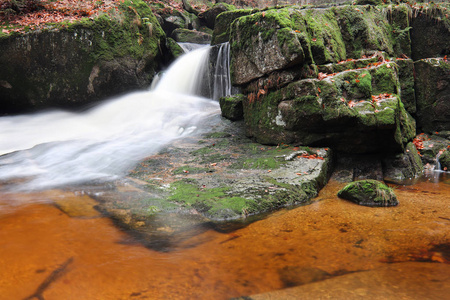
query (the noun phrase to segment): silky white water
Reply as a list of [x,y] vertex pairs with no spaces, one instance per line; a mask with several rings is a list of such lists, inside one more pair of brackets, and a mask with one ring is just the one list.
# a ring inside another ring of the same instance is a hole
[[197,81],[208,56],[208,47],[193,51],[179,58],[163,76],[154,90],[133,93],[110,100],[83,113],[74,113],[62,111],[55,111],[0,118],[0,173],[0,180],[4,181],[16,178],[26,178],[14,187],[23,190],[41,189],[96,180],[110,180],[122,176],[139,161],[147,156],[155,153],[170,142],[195,131],[206,117],[219,113],[219,107],[217,101],[195,96]]

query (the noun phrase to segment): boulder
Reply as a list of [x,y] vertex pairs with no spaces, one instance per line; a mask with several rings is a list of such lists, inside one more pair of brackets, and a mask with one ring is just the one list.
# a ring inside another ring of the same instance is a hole
[[448,16],[449,4],[442,3],[438,5],[425,5],[421,7],[415,7],[412,12],[414,17],[411,20],[411,28],[412,57],[414,61],[427,58],[439,57],[450,54],[450,22]]
[[228,4],[221,3],[217,3],[211,8],[199,14],[199,18],[203,20],[205,22],[206,26],[212,29],[214,29],[217,16],[223,12],[235,10],[236,8],[235,6]]
[[439,164],[440,166],[440,170],[447,171],[449,171],[450,169],[450,152],[447,148],[446,150],[443,150],[438,157]]
[[282,142],[306,145],[320,145],[334,147],[339,151],[361,153],[375,152],[402,151],[408,142],[415,138],[415,121],[405,109],[398,95],[400,90],[397,74],[398,68],[395,63],[385,61],[363,69],[349,70],[334,74],[322,74],[321,79],[305,79],[294,82],[276,91],[266,93],[264,90],[249,95],[243,102],[245,122],[247,133],[261,143],[278,144]]
[[359,181],[355,181],[348,184],[342,189],[338,193],[338,197],[354,202],[360,205],[367,206],[379,206],[383,207],[388,206],[394,206],[398,205],[398,201],[392,189],[385,185],[383,182],[375,180],[361,180]]
[[233,121],[242,120],[243,118],[243,108],[242,104],[245,97],[244,95],[240,94],[230,96],[226,97],[221,97],[219,103],[220,101],[220,106],[222,114],[222,116],[228,119]]
[[210,44],[211,39],[211,35],[206,33],[194,30],[192,30],[177,28],[179,29],[175,29],[172,33],[172,38],[177,42],[203,44]]
[[422,161],[414,144],[412,143],[408,143],[404,152],[396,155],[391,155],[387,157],[382,160],[383,166],[383,171],[384,181],[395,182],[401,184],[402,182],[414,179],[422,175],[423,171],[423,165]]
[[150,8],[142,1],[133,1],[133,3],[121,3],[117,6],[119,13],[111,15],[104,13],[92,19],[86,18],[76,22],[51,25],[46,30],[23,33],[0,34],[0,100],[0,114],[54,107],[76,107],[128,91],[148,87],[154,74],[159,69],[163,56],[162,52],[165,36]]
[[428,133],[439,131],[450,130],[450,61],[440,58],[421,59],[415,63],[416,80],[415,84],[417,108],[417,118],[418,126],[424,131]]
[[215,25],[211,43],[211,45],[214,45],[226,42],[228,42],[230,37],[230,30],[232,22],[240,17],[249,15],[259,11],[260,10],[254,9],[239,9],[237,10],[227,11],[220,14],[216,17]]

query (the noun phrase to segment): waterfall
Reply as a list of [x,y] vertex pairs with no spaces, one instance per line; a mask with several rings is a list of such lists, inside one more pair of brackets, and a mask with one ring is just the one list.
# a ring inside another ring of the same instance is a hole
[[213,91],[212,98],[216,100],[220,99],[220,97],[227,96],[232,94],[232,87],[230,77],[230,66],[229,64],[230,46],[228,42],[218,45],[219,48],[216,62],[214,70],[213,81],[214,79],[213,87]]
[[210,116],[220,114],[217,101],[197,96],[197,91],[201,85],[202,75],[208,63],[209,47],[193,51],[182,56],[167,70],[153,90],[133,93],[107,101],[100,105],[82,113],[59,111],[42,112],[30,115],[0,117],[0,181],[6,182],[18,178],[21,184],[9,187],[21,190],[43,189],[96,180],[110,180],[122,177],[142,159],[157,152],[171,141],[190,134],[202,126],[209,128],[204,119]]

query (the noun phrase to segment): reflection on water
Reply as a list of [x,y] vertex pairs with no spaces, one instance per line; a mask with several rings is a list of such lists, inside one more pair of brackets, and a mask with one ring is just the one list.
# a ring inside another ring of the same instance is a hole
[[[400,203],[398,207],[374,208],[359,206],[336,197],[337,190],[345,184],[331,181],[311,205],[276,212],[264,219],[232,232],[223,233],[213,230],[202,230],[196,235],[181,241],[177,248],[168,253],[157,252],[130,241],[129,236],[115,227],[110,220],[92,212],[89,208],[93,205],[88,196],[60,191],[48,191],[32,194],[3,194],[0,201],[0,289],[3,299],[25,299],[31,296],[53,299],[227,299],[238,296],[257,294],[303,284],[302,293],[316,300],[318,295],[333,298],[332,279],[347,278],[338,294],[347,299],[359,299],[363,296],[369,299],[392,298],[399,295],[406,299],[423,299],[424,294],[429,299],[444,299],[450,290],[449,253],[450,237],[449,233],[450,215],[449,205],[450,183],[445,173],[438,184],[431,177],[410,186],[398,186],[395,190]],[[369,275],[377,280],[377,287],[362,286]],[[73,201],[76,207],[85,207],[79,212],[72,211],[64,200]],[[48,203],[34,203],[27,198],[40,198]],[[419,278],[423,284],[415,284],[412,278]],[[421,265],[404,264],[413,261]],[[169,226],[159,230],[171,230]]]

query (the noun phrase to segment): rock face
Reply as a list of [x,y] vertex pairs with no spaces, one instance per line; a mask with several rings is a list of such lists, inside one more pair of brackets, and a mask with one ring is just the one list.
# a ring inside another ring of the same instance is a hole
[[360,205],[369,206],[395,206],[399,204],[396,197],[392,190],[382,182],[374,180],[359,180],[346,185],[343,189],[338,192],[338,197],[354,202]]
[[[448,21],[443,19],[436,34],[430,39],[441,40],[436,53],[422,51],[422,46],[414,47],[415,35],[411,38],[409,32],[416,15],[426,20],[440,17],[446,8],[434,6],[439,12],[429,14],[424,10],[419,13],[406,4],[384,8],[373,6],[341,6],[323,9],[303,8],[295,6],[260,10],[248,10],[222,13],[217,18],[213,41],[229,38],[231,49],[231,71],[233,84],[238,85],[244,93],[243,108],[247,135],[264,144],[290,143],[299,145],[330,146],[340,151],[353,153],[402,152],[406,150],[406,145],[414,138],[416,124],[411,114],[417,114],[421,124],[427,115],[436,122],[447,123],[448,108],[445,103],[445,93],[449,80],[444,74],[440,74],[443,80],[431,79],[437,92],[442,92],[441,106],[432,106],[440,111],[440,117],[430,115],[423,107],[424,97],[436,98],[434,93],[422,93],[418,83],[420,79],[414,80],[414,68],[419,69],[423,66],[408,59],[410,55],[446,54],[450,34],[444,34]],[[418,27],[431,25],[423,20],[413,23]],[[427,29],[415,28],[416,32]],[[231,24],[227,28],[225,20]],[[424,69],[423,74],[430,73]]]
[[416,81],[415,87],[417,94],[417,116],[418,126],[424,131],[428,133],[439,131],[450,130],[450,61],[439,58],[421,59],[415,63]]
[[106,13],[92,19],[87,18],[70,24],[60,24],[45,31],[37,31],[24,34],[15,33],[10,35],[0,34],[0,97],[2,101],[0,105],[0,114],[53,107],[73,107],[83,105],[131,90],[148,87],[154,74],[160,67],[163,56],[161,51],[164,46],[164,34],[149,7],[142,1],[127,1],[118,5],[118,13],[112,16]]

